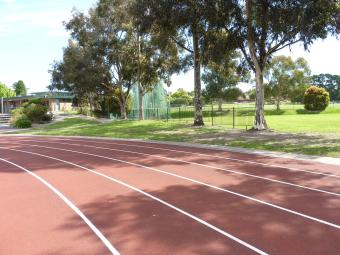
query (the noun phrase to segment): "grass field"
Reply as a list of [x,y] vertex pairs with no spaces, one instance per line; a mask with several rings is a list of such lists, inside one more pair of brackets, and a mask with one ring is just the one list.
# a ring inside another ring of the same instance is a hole
[[296,115],[275,115],[267,116],[267,120],[271,128],[273,128],[278,131],[285,131],[284,133],[278,132],[250,132],[243,129],[231,129],[225,126],[207,126],[200,128],[195,128],[189,125],[182,123],[148,120],[150,121],[115,121],[107,123],[100,123],[94,120],[90,120],[78,118],[69,118],[62,121],[38,127],[30,130],[22,131],[22,133],[45,135],[65,135],[94,136],[120,138],[136,138],[150,140],[179,141],[208,144],[213,144],[256,149],[260,149],[305,154],[310,155],[340,157],[340,114],[322,114]]

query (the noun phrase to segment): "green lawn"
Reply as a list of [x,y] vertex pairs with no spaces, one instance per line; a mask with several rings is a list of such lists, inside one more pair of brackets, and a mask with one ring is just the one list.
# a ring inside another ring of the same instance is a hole
[[271,115],[266,117],[268,124],[271,129],[282,132],[287,132],[302,133],[306,132],[313,133],[340,133],[340,113],[335,114],[308,114],[286,115]]
[[136,138],[148,140],[179,141],[198,143],[224,145],[238,147],[298,153],[312,155],[340,157],[340,114],[313,114],[309,115],[277,115],[267,116],[267,120],[271,128],[273,128],[278,131],[285,131],[285,133],[271,132],[262,132],[256,133],[247,131],[244,129],[231,129],[225,126],[207,126],[200,128],[195,128],[184,123],[180,123],[160,121],[115,121],[103,124],[93,120],[82,119],[78,118],[69,118],[62,121],[32,129],[23,131],[20,133],[46,135],[66,135],[91,136],[121,138]]

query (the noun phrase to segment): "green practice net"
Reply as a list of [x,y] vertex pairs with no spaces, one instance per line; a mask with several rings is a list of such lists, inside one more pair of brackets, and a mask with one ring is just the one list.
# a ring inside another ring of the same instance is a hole
[[[169,103],[167,99],[167,92],[162,84],[158,83],[153,89],[153,90],[147,93],[143,97],[143,103],[144,119],[148,120],[149,119],[165,119],[169,118],[170,112],[170,107]],[[134,85],[131,90],[131,94],[133,98],[133,106],[128,118],[133,119],[139,119],[139,112],[138,105],[139,107],[138,86]]]

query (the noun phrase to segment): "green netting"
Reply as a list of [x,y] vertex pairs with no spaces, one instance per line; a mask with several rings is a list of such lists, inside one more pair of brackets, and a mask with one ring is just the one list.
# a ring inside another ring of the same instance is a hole
[[[167,92],[162,84],[158,83],[153,89],[153,90],[147,93],[143,97],[143,103],[144,119],[164,119],[168,118],[169,114],[169,103],[167,99]],[[128,117],[134,119],[139,119],[139,111],[138,107],[139,103],[138,90],[138,86],[134,85],[131,90],[131,94],[133,98],[133,106],[131,111]]]

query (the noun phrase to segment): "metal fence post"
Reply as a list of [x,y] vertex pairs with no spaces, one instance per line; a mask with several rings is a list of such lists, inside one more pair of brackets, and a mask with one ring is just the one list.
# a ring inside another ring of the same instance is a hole
[[167,106],[167,110],[166,117],[167,123],[169,120],[169,108]]
[[214,112],[213,103],[211,107],[212,109],[211,110],[212,122],[212,126],[214,126]]
[[179,107],[178,118],[179,116],[179,123],[181,120],[181,107]]
[[233,119],[233,128],[235,128],[235,107],[233,107],[232,115]]

